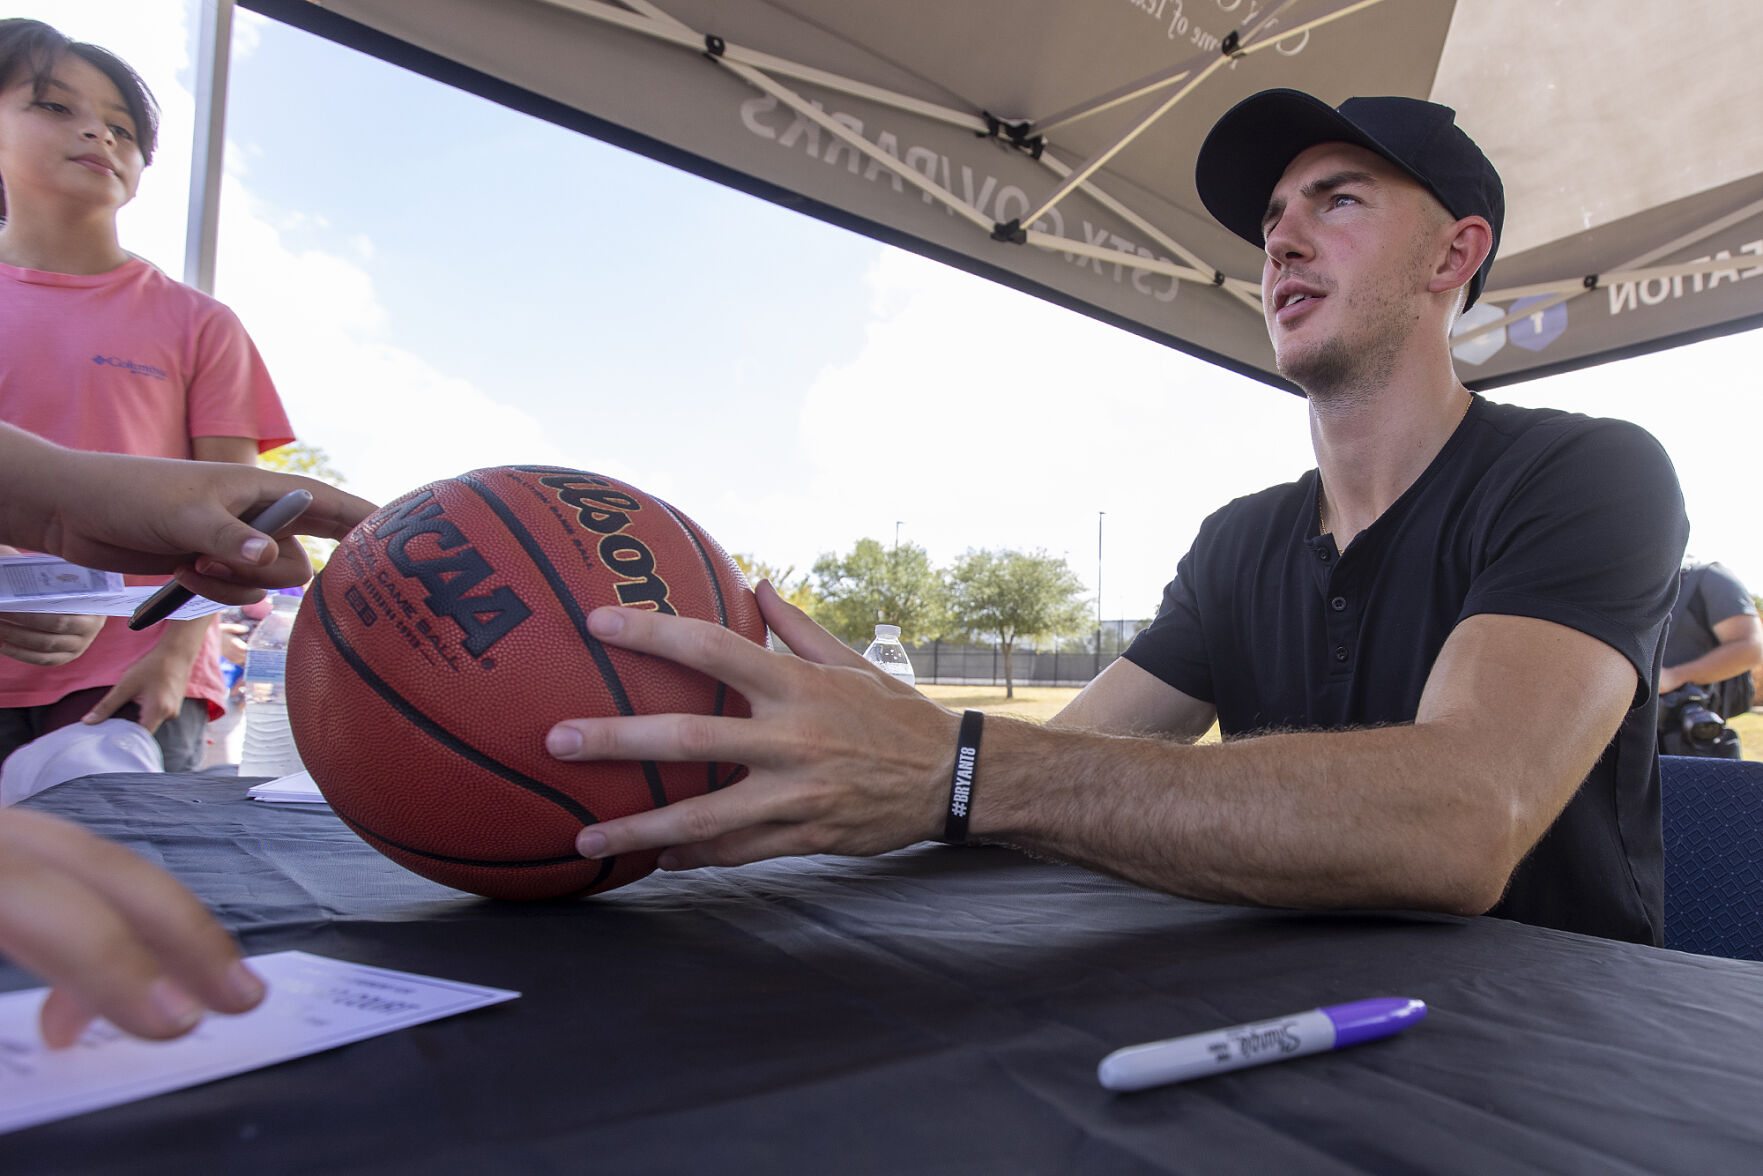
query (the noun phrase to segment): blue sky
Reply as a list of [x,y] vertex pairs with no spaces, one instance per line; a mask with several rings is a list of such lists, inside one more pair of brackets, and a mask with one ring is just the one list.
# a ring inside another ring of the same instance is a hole
[[[1065,557],[1094,590],[1098,512],[1104,511],[1104,614],[1147,617],[1202,517],[1230,498],[1293,477],[1313,465],[1301,401],[1091,320],[462,94],[241,10],[237,15],[216,293],[237,310],[260,344],[302,438],[326,449],[357,491],[380,500],[476,466],[547,460],[609,473],[670,499],[733,550],[798,569],[865,536],[916,541],[945,563],[969,547],[1041,548]],[[1693,552],[1725,561],[1763,592],[1762,336],[1756,332],[1499,391],[1494,398],[1630,418],[1653,430],[1676,460],[1690,506]],[[170,0],[29,0],[13,8],[119,52],[145,76],[167,110],[160,153],[122,222],[125,245],[180,276],[193,103],[194,3]],[[974,338],[972,321],[1010,322],[1041,347],[1031,356]]]

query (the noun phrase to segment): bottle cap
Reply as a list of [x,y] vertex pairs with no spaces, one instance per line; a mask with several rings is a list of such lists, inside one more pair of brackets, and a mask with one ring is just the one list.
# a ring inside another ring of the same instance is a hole
[[901,632],[900,626],[887,624],[877,624],[874,631],[876,638],[898,639]]

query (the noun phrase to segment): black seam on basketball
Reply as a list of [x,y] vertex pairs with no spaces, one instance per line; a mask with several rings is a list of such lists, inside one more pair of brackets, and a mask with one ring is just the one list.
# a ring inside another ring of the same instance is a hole
[[[718,681],[716,685],[715,700],[713,710],[714,715],[720,716],[724,714],[726,698],[728,688],[725,683]],[[715,762],[706,763],[707,779],[706,787],[708,791],[715,791],[721,786],[718,781],[717,772],[719,764]]]
[[552,590],[593,659],[620,715],[631,716],[635,711],[604,646],[588,632],[585,614],[555,567],[524,525],[490,488],[471,475],[467,474],[457,478],[481,497],[527,554]]
[[[604,646],[587,631],[585,614],[555,567],[524,525],[492,489],[469,473],[457,479],[478,494],[527,554],[553,591],[591,655],[620,715],[631,716],[636,712]],[[644,760],[638,762],[650,792],[653,807],[665,807],[669,801],[656,761]]]
[[698,553],[707,573],[717,613],[717,622],[725,628],[729,627],[726,603],[717,569],[707,549],[698,536],[692,524],[665,501],[656,498],[657,504],[661,506],[685,533]]
[[320,623],[333,648],[349,665],[366,685],[426,735],[459,754],[474,764],[541,798],[552,802],[586,825],[598,823],[599,818],[573,797],[515,770],[466,743],[415,707],[374,673],[341,634],[331,613],[323,590],[313,592]]
[[[512,860],[488,860],[454,857],[411,847],[386,837],[360,822],[343,816],[343,821],[360,836],[377,840],[401,852],[435,863],[495,869],[520,869],[579,864],[588,860],[575,855],[551,858]],[[608,858],[598,862],[600,868],[595,877],[584,886],[598,885],[610,875],[614,859]]]
[[[688,537],[697,551],[707,573],[717,613],[718,622],[725,628],[730,628],[725,597],[716,565],[692,523],[665,501],[656,498],[657,503],[664,509]],[[737,764],[727,780],[719,781],[717,777],[717,763],[706,763],[706,791],[715,791],[727,785],[741,769]],[[712,714],[719,717],[724,715],[728,688],[725,682],[717,681]]]

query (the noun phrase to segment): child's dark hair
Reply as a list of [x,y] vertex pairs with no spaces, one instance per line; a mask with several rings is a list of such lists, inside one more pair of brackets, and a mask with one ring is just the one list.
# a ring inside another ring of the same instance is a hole
[[[109,51],[93,44],[72,41],[48,24],[27,18],[0,19],[0,90],[16,83],[21,74],[31,79],[40,98],[52,76],[54,66],[70,53],[103,73],[119,90],[134,124],[135,139],[145,163],[150,163],[156,146],[159,115],[158,105],[147,85],[126,62]],[[0,216],[4,216],[4,192],[0,189]]]

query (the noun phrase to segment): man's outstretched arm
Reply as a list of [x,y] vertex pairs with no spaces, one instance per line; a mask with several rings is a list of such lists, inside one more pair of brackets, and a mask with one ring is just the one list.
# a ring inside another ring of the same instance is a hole
[[[1635,693],[1636,673],[1622,655],[1595,639],[1551,623],[1521,617],[1477,616],[1459,624],[1435,663],[1415,724],[1380,729],[1276,735],[1208,747],[993,719],[984,728],[970,827],[973,836],[1017,844],[1123,876],[1153,888],[1200,898],[1305,907],[1392,906],[1479,913],[1497,901],[1513,868],[1565,806],[1617,728]],[[569,721],[552,730],[547,746],[562,759],[720,760],[745,763],[750,776],[722,792],[585,828],[577,846],[590,857],[664,846],[663,868],[735,864],[791,853],[878,853],[940,834],[954,756],[957,716],[880,674],[763,584],[759,600],[768,622],[801,657],[774,655],[712,624],[618,608],[596,610],[589,624],[608,643],[668,658],[718,677],[747,696],[754,717],[657,716]]]

